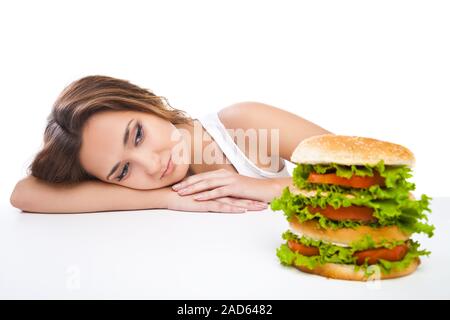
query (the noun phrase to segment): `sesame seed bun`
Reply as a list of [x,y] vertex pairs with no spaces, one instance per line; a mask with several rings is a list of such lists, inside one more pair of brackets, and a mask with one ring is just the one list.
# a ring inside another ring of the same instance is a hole
[[374,165],[383,160],[385,165],[405,165],[409,167],[413,167],[415,163],[415,159],[413,153],[405,147],[397,144],[365,137],[349,136],[326,134],[311,137],[304,140],[298,144],[291,157],[291,161],[295,163],[312,164],[320,164],[335,163],[343,165]]

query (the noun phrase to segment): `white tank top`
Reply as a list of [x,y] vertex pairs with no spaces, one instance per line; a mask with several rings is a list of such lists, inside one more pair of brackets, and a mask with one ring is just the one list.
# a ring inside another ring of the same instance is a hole
[[217,113],[215,112],[201,115],[196,118],[202,125],[208,133],[214,140],[231,163],[235,168],[239,174],[256,178],[267,178],[288,177],[292,176],[293,165],[289,170],[287,164],[291,162],[281,158],[282,168],[279,172],[273,172],[261,169],[248,159],[242,151],[236,144],[220,120]]

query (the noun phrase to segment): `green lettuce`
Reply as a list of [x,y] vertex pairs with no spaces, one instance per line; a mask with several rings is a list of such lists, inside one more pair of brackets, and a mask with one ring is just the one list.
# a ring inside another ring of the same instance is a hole
[[288,187],[284,188],[280,197],[273,199],[270,205],[272,210],[282,210],[289,221],[295,217],[301,222],[312,220],[317,220],[321,227],[327,229],[350,228],[355,228],[363,224],[363,222],[348,220],[335,221],[327,218],[319,213],[310,213],[307,206],[324,208],[329,205],[336,209],[342,207],[348,207],[353,205],[371,207],[374,211],[374,216],[378,222],[367,224],[373,228],[384,226],[396,225],[403,231],[407,233],[424,233],[431,237],[434,231],[434,226],[428,224],[421,221],[422,219],[426,221],[428,218],[424,211],[430,211],[429,203],[430,198],[425,195],[419,200],[410,199],[409,196],[400,196],[390,199],[380,199],[373,195],[354,196],[348,197],[344,194],[337,192],[328,191],[327,193],[319,194],[309,197],[299,194],[293,194]]
[[[415,184],[407,181],[408,178],[412,177],[412,172],[410,168],[402,165],[394,166],[385,166],[383,160],[374,165],[353,165],[349,166],[332,163],[330,164],[297,164],[293,172],[293,179],[294,183],[299,189],[325,191],[330,191],[344,193],[365,193],[383,195],[390,198],[390,192],[385,190],[388,189],[395,189],[397,195],[399,192],[406,193],[415,189]],[[372,177],[377,171],[385,180],[385,189],[381,188],[378,184],[366,189],[360,189],[327,184],[314,184],[307,181],[308,177],[311,172],[315,172],[319,174],[334,173],[338,176],[349,179],[354,175],[363,177],[367,176]]]
[[308,246],[312,246],[320,248],[326,248],[329,252],[328,248],[335,248],[332,250],[348,250],[352,256],[355,252],[369,249],[380,248],[386,248],[391,249],[399,245],[406,243],[408,241],[400,241],[385,239],[379,242],[375,242],[370,235],[364,235],[360,240],[352,242],[346,247],[340,246],[335,245],[329,242],[321,240],[317,240],[304,236],[300,237],[289,230],[288,230],[282,234],[282,238],[287,241],[292,240],[298,243]]
[[[366,237],[360,241],[353,243],[348,247],[337,246],[330,243],[318,240],[314,240],[304,237],[299,238],[295,235],[288,231],[283,234],[284,240],[293,240],[301,243],[305,245],[318,247],[319,251],[319,255],[315,256],[305,256],[291,250],[287,244],[283,244],[277,250],[277,256],[282,264],[290,266],[294,265],[299,266],[303,266],[312,269],[319,265],[327,263],[347,264],[354,265],[356,271],[363,269],[368,277],[370,274],[368,262],[360,266],[356,264],[357,258],[353,256],[354,252],[373,248],[382,247],[391,248],[405,242],[393,242],[386,241],[376,245],[370,237]],[[403,259],[399,261],[389,261],[382,259],[376,264],[384,274],[388,274],[393,270],[401,270],[407,268],[411,262],[420,256],[424,255],[428,256],[431,252],[424,250],[418,250],[419,244],[413,240],[408,240],[409,250]]]

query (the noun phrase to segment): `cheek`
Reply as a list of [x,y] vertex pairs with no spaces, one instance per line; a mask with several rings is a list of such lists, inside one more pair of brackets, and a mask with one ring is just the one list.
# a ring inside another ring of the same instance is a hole
[[171,139],[171,134],[167,130],[163,130],[161,131],[153,131],[147,134],[145,138],[144,144],[148,147],[154,150],[161,150],[170,148],[174,143]]
[[90,155],[80,154],[79,156],[80,160],[80,164],[83,169],[84,170],[89,174],[96,177],[101,180],[108,182],[102,174],[108,172],[108,168],[103,164],[108,163],[112,163],[114,160],[109,159],[105,160],[104,158],[97,157]]
[[174,127],[169,127],[171,128],[168,128],[164,136],[164,140],[166,145],[168,146],[172,146],[172,147],[182,142],[185,138],[178,130],[178,129]]
[[143,172],[137,172],[133,173],[133,178],[129,179],[122,184],[120,185],[134,189],[145,190],[156,189],[162,187],[161,185],[161,181],[160,180],[152,179],[149,177]]
[[128,179],[122,184],[118,184],[134,189],[144,190],[157,189],[169,186],[175,183],[180,181],[185,178],[189,169],[189,164],[181,164],[176,166],[175,170],[168,179],[164,179],[164,181],[157,179],[152,179],[147,176],[144,172],[134,172],[132,179]]

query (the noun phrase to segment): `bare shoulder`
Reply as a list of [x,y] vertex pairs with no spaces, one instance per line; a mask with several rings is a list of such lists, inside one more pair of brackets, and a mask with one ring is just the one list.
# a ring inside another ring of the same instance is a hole
[[242,128],[244,129],[248,127],[257,128],[262,124],[266,124],[267,119],[273,119],[274,113],[287,112],[272,106],[261,102],[251,101],[240,102],[235,103],[224,108],[219,111],[218,116],[226,128]]
[[250,129],[276,129],[279,133],[279,149],[278,154],[285,159],[289,159],[297,144],[303,140],[311,136],[329,133],[331,133],[318,125],[303,118],[298,115],[274,106],[265,103],[253,101],[246,101],[233,104],[220,110],[218,114],[219,118],[227,129],[234,129],[241,128],[245,130]]

